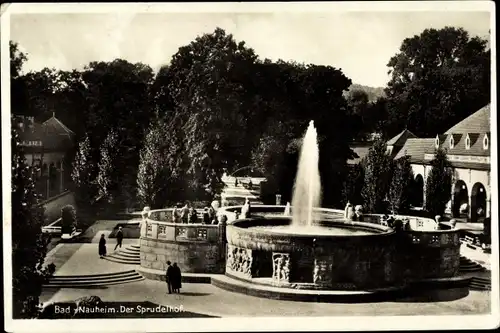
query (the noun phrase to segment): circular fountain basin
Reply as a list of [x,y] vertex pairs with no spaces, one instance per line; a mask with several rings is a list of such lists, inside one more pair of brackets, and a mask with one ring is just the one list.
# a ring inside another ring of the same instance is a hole
[[261,217],[236,221],[227,227],[228,250],[226,268],[226,275],[237,278],[251,281],[255,283],[268,284],[275,286],[308,289],[356,290],[392,285],[396,277],[392,268],[394,261],[395,232],[390,228],[369,223],[346,221],[342,219],[326,221],[320,221],[309,227],[296,227],[290,225],[291,221],[288,217],[265,218]]

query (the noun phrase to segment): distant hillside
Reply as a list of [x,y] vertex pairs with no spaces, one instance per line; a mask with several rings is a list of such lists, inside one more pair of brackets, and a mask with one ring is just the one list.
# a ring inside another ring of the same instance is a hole
[[[368,96],[370,102],[376,101],[379,97],[381,97],[385,96],[384,89],[383,87],[371,87],[358,84],[352,84],[349,89],[349,91],[357,90],[361,90],[366,92]],[[347,95],[348,91],[347,93],[346,91],[344,95]]]

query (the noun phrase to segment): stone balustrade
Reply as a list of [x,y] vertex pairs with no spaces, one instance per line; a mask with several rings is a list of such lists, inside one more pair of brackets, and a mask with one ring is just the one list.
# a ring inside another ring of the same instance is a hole
[[172,209],[163,209],[161,210],[152,210],[146,213],[147,217],[142,221],[140,242],[141,248],[141,266],[147,268],[162,270],[166,270],[166,261],[177,262],[184,272],[199,273],[223,273],[224,269],[226,239],[225,232],[226,225],[223,223],[218,225],[198,224],[189,224],[168,222],[171,218]]

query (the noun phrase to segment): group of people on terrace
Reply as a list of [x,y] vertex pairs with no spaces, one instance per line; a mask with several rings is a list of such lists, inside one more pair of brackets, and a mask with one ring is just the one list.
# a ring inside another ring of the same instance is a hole
[[188,202],[182,207],[179,205],[173,208],[172,213],[172,222],[174,223],[195,224],[199,223],[206,224],[218,224],[219,220],[217,216],[217,211],[220,206],[219,202],[217,198],[211,203],[210,207],[204,207],[200,218],[198,211]]

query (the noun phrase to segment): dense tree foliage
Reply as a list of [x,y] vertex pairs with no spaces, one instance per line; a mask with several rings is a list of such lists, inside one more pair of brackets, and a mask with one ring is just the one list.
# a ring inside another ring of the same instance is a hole
[[404,40],[398,53],[387,63],[391,73],[391,79],[386,89],[388,114],[386,131],[389,136],[394,135],[406,127],[419,137],[432,137],[447,130],[451,126],[490,102],[490,53],[487,40],[477,37],[470,37],[467,31],[461,28],[446,27],[442,29],[426,29],[419,35]]
[[[11,192],[12,212],[12,258],[13,304],[13,317],[18,319],[33,318],[39,315],[39,298],[43,285],[54,271],[52,267],[43,267],[48,241],[41,232],[44,219],[44,209],[39,203],[40,196],[36,193],[35,183],[38,172],[36,168],[27,165],[17,127],[13,126],[11,131],[12,167],[12,188]],[[11,122],[15,124],[14,117]]]
[[414,179],[413,170],[412,170],[409,156],[405,156],[400,158],[394,163],[392,177],[390,184],[388,196],[391,211],[397,214],[403,214],[408,213],[412,197],[413,185]]
[[393,166],[392,159],[387,153],[387,146],[384,140],[377,140],[370,149],[363,162],[365,178],[364,185],[362,189],[363,205],[366,208],[367,212],[383,212],[387,210],[386,201],[390,185]]
[[451,165],[447,158],[446,152],[441,149],[437,150],[434,158],[431,162],[431,169],[427,177],[425,193],[426,198],[425,207],[430,216],[433,217],[437,215],[444,216],[446,205],[451,198],[450,190],[452,186],[452,172]]
[[342,206],[345,206],[349,202],[354,205],[363,204],[362,190],[364,185],[364,168],[362,163],[359,163],[352,166],[349,170],[345,178],[343,183],[342,194]]

